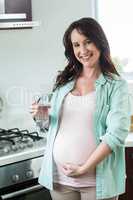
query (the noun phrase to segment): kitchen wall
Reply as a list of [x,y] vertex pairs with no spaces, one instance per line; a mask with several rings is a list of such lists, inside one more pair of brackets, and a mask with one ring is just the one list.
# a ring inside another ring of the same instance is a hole
[[72,21],[77,19],[81,17],[91,16],[95,17],[95,11],[94,7],[95,1],[93,0],[76,0],[70,1],[72,0],[38,0],[32,0],[33,20],[38,20],[42,23],[39,27],[35,27],[32,29],[24,30],[26,29],[18,30],[0,30],[0,97],[2,97],[4,101],[4,105],[3,110],[0,114],[0,128],[8,128],[15,127],[32,129],[36,128],[34,123],[29,113],[29,108],[32,102],[33,96],[41,93],[51,91],[53,83],[58,70],[62,69],[65,65],[64,50],[62,43],[62,37],[64,32],[67,27]]

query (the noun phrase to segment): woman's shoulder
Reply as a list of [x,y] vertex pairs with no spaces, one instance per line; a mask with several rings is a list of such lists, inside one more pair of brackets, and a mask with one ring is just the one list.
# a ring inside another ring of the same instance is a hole
[[111,74],[111,77],[107,76],[106,77],[107,83],[109,83],[109,84],[117,86],[122,85],[128,85],[126,80],[121,76],[119,76],[115,74]]
[[128,88],[128,84],[127,82],[123,77],[113,74],[111,78],[109,77],[105,77],[106,81],[107,79],[105,86],[105,90],[107,90],[109,95],[117,94],[118,97],[120,93],[124,93],[127,94],[129,93]]

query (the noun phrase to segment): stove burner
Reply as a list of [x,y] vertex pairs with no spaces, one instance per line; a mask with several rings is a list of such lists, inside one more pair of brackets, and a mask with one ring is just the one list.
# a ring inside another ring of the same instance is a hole
[[26,148],[30,148],[33,147],[34,143],[35,143],[43,138],[39,136],[38,132],[30,132],[27,130],[19,130],[18,128],[15,128],[11,129],[7,129],[9,130],[4,129],[0,129],[0,157],[2,154],[2,156],[8,153],[21,150]]

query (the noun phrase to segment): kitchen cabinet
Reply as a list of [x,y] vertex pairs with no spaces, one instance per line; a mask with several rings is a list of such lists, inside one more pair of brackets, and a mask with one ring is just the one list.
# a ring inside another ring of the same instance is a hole
[[126,172],[127,176],[126,183],[126,192],[122,195],[120,195],[119,200],[132,200],[133,198],[133,147],[126,147],[126,152],[125,150],[126,156]]

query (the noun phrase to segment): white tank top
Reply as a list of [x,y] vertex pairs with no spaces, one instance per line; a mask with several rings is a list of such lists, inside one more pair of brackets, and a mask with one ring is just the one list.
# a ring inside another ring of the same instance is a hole
[[65,176],[60,169],[61,165],[68,162],[81,165],[86,162],[89,157],[96,147],[94,135],[93,130],[93,117],[95,110],[95,91],[93,91],[86,95],[82,96],[76,96],[70,93],[67,95],[65,99],[63,104],[61,118],[60,125],[57,136],[56,137],[53,149],[53,155],[55,163],[57,168],[54,172],[54,182],[57,182],[66,185],[77,187],[82,187],[95,186],[95,169],[90,172],[86,174],[79,177],[74,178]]

